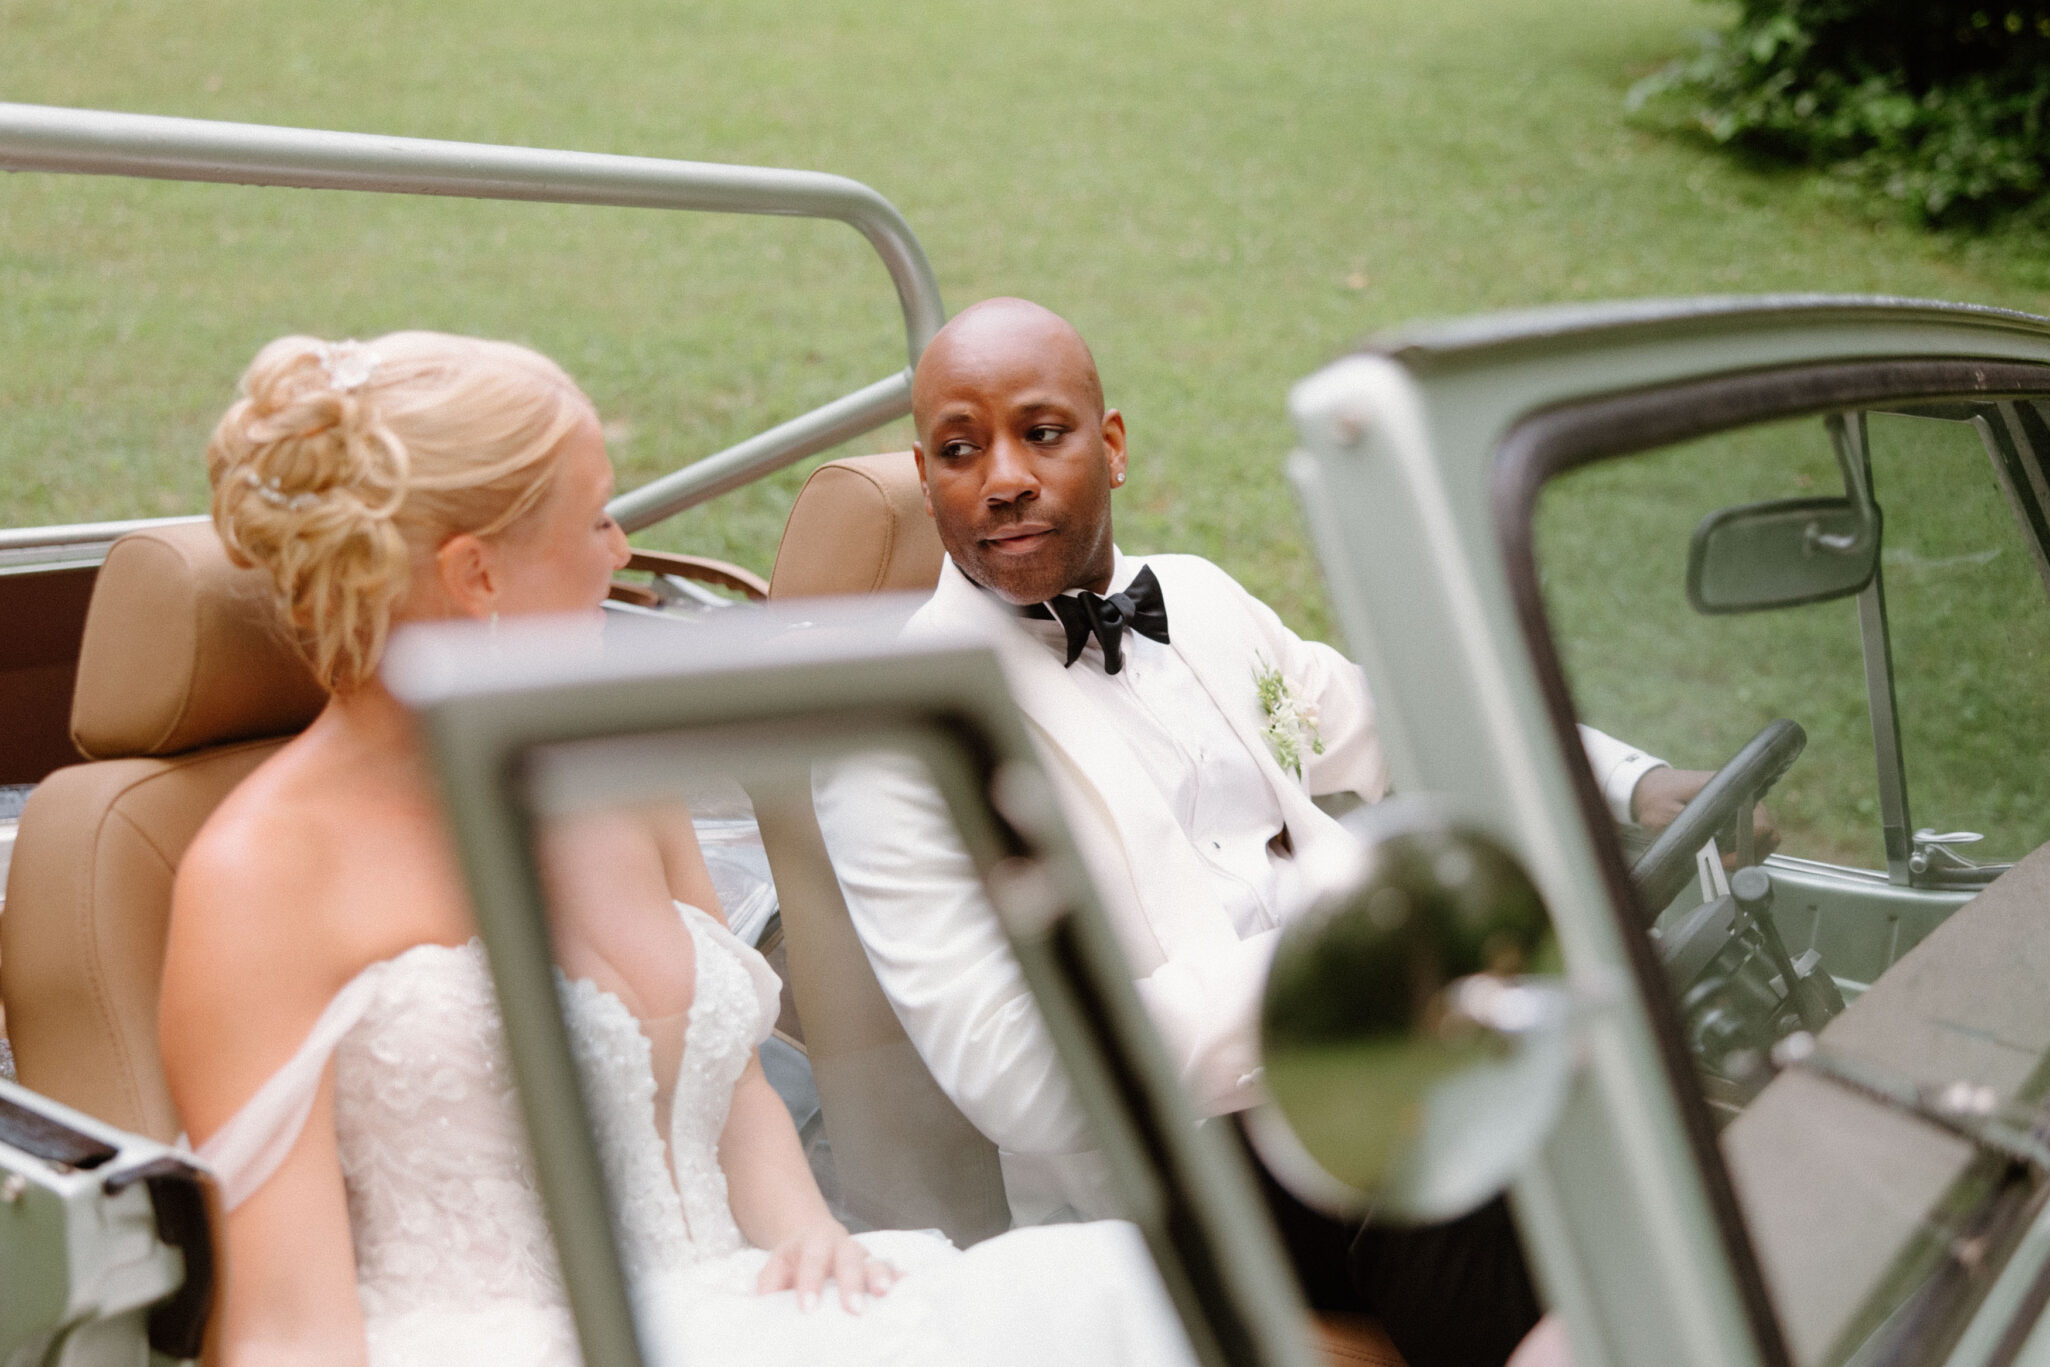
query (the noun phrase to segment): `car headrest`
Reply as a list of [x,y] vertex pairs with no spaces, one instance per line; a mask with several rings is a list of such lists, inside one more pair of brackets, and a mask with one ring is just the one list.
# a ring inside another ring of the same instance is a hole
[[819,466],[807,480],[793,506],[777,550],[768,593],[772,599],[856,593],[930,590],[936,585],[944,552],[931,518],[926,514],[915,463],[909,451],[838,459]]
[[112,546],[98,575],[87,614],[71,716],[71,735],[79,750],[91,759],[170,755],[228,742],[285,735],[301,730],[320,710],[328,697],[296,648],[275,604],[265,572],[234,567],[210,521],[155,527],[123,537]]

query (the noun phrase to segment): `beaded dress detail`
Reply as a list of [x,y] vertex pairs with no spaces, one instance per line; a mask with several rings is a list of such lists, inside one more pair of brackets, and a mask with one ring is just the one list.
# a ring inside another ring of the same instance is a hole
[[[657,1119],[651,1045],[621,999],[588,982],[557,979],[573,1053],[583,1079],[649,1362],[847,1367],[866,1364],[1185,1363],[1188,1351],[1135,1231],[1123,1224],[1070,1225],[1016,1232],[961,1252],[934,1235],[884,1231],[861,1239],[907,1275],[859,1317],[844,1313],[830,1288],[817,1309],[801,1310],[790,1293],[753,1293],[766,1254],[746,1243],[732,1212],[717,1150],[737,1082],[776,1017],[776,978],[759,956],[699,909],[680,906],[696,947],[697,977],[674,1095],[667,1153]],[[327,1058],[333,1057],[335,1122],[372,1367],[575,1367],[581,1360],[521,1121],[483,949],[477,940],[460,946],[420,945],[368,968],[337,997],[296,1057],[200,1150],[216,1167],[230,1208],[259,1186],[298,1133]]]
[[360,1021],[334,1051],[336,1131],[356,1252],[360,1298],[372,1318],[434,1304],[473,1305],[498,1300],[558,1301],[563,1294],[521,1129],[510,1071],[505,1061],[481,947],[474,941],[456,948],[423,944],[377,967],[377,990]]

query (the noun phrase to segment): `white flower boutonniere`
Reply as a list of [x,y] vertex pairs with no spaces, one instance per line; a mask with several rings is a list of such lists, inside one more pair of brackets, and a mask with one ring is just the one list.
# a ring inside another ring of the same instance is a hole
[[1256,654],[1253,677],[1266,722],[1260,733],[1279,764],[1297,778],[1301,779],[1304,754],[1321,755],[1325,748],[1318,734],[1318,711],[1315,705],[1304,701],[1276,667],[1270,664],[1263,655]]

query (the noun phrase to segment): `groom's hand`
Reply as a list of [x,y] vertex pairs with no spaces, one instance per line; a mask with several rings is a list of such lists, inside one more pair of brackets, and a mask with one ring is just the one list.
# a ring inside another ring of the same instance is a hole
[[[1644,772],[1631,796],[1632,818],[1649,832],[1662,830],[1677,818],[1683,808],[1713,778],[1713,771],[1683,770],[1661,765]],[[1764,804],[1755,805],[1752,814],[1754,846],[1757,858],[1762,859],[1776,849],[1781,838],[1775,817]],[[1724,865],[1734,871],[1734,853],[1724,852]]]
[[794,1289],[800,1309],[815,1308],[828,1275],[836,1283],[843,1308],[852,1314],[861,1314],[871,1296],[882,1296],[892,1287],[898,1275],[892,1265],[870,1256],[839,1222],[829,1219],[804,1226],[775,1247],[757,1279],[759,1295]]

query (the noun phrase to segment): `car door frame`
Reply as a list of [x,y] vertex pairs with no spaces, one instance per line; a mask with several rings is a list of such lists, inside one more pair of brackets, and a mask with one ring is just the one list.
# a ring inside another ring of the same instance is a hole
[[595,1367],[636,1367],[647,1360],[636,1334],[591,1126],[555,994],[544,902],[533,853],[537,756],[568,743],[689,734],[703,751],[762,752],[787,768],[883,745],[920,757],[946,800],[1081,1100],[1090,1113],[1127,1215],[1141,1230],[1200,1361],[1211,1366],[1313,1367],[1307,1314],[1242,1152],[1216,1124],[1202,1126],[1158,1040],[992,647],[969,639],[907,645],[877,623],[889,604],[853,599],[778,606],[686,624],[615,620],[601,659],[549,631],[512,624],[489,636],[467,624],[417,629],[393,644],[384,677],[420,719],[489,960],[535,1164],[586,1362]]
[[[1931,396],[1923,364],[1945,367],[1937,392],[1991,392],[2018,379],[2040,391],[2050,374],[2050,321],[2011,311],[1890,299],[1794,296],[1562,308],[1422,329],[1379,341],[1302,382],[1291,398],[1300,441],[1289,465],[1345,632],[1381,704],[1383,740],[1396,788],[1439,800],[1494,833],[1524,860],[1552,907],[1571,984],[1584,1006],[1579,1077],[1552,1140],[1514,1185],[1514,1206],[1548,1295],[1567,1315],[1579,1364],[1786,1364],[1787,1350],[1645,940],[1607,810],[1579,753],[1574,716],[1547,628],[1529,549],[1531,504],[1548,472],[1546,434],[1589,423],[1574,439],[1636,450],[1659,443],[1645,422],[1670,420],[1674,438],[1742,420],[1716,421],[1718,397],[1765,377],[1816,385],[1809,398],[1781,396],[1785,409],[1821,412],[1848,392],[1827,378],[1876,377],[1871,404]],[[1692,385],[1701,404],[1683,421],[1676,395]]]

